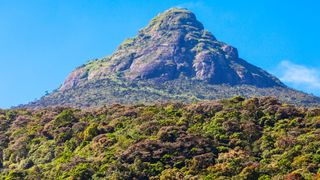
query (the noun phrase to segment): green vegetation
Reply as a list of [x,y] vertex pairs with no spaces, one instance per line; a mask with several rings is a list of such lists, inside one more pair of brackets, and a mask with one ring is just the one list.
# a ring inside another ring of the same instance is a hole
[[81,84],[71,89],[64,91],[56,91],[47,96],[43,97],[39,100],[19,107],[22,108],[24,107],[33,108],[56,106],[87,107],[98,107],[103,105],[116,103],[125,104],[153,104],[156,102],[180,102],[191,103],[206,100],[213,100],[230,98],[236,95],[242,96],[248,98],[252,97],[271,96],[277,97],[283,102],[303,106],[319,106],[320,98],[287,88],[280,87],[264,88],[259,88],[247,85],[232,86],[226,85],[214,85],[200,81],[180,78],[176,80],[167,81],[159,83],[158,81],[150,80],[129,81],[119,77],[114,76],[105,79],[97,80],[93,80],[87,83]]
[[127,39],[120,45],[119,49],[125,48],[131,45],[134,41],[134,39],[133,38],[129,38]]
[[228,100],[196,103],[192,104],[170,103],[154,105],[115,105],[93,109],[86,109],[82,110],[59,107],[35,110],[20,109],[14,110],[0,110],[0,179],[172,179],[255,179],[259,180],[276,179],[315,179],[320,178],[320,109],[302,108],[280,103],[277,99],[267,97],[246,99],[238,96]]

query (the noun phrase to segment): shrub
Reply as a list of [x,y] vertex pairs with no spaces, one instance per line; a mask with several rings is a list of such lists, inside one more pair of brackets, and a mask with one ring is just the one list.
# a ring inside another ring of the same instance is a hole
[[78,165],[73,169],[71,170],[69,174],[70,174],[70,178],[73,179],[82,180],[86,180],[91,179],[92,175],[94,174],[94,170],[92,165],[88,163],[84,164],[80,164]]
[[74,115],[73,111],[69,109],[67,109],[63,111],[54,119],[54,126],[57,127],[61,127],[70,125],[77,120]]
[[93,123],[89,125],[84,132],[84,139],[85,141],[89,141],[93,139],[93,138],[99,134],[98,125],[99,124]]

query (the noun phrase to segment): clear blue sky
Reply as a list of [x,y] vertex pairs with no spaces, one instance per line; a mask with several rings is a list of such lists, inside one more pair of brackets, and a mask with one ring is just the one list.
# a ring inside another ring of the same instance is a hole
[[208,30],[212,32],[217,38],[238,48],[241,57],[253,64],[265,69],[281,78],[286,84],[304,91],[320,95],[320,76],[319,72],[320,66],[320,2],[316,0],[293,1],[289,0],[266,0],[262,1],[244,0],[239,1],[231,0],[202,0],[190,1],[168,0],[36,0],[0,0],[0,108],[7,108],[22,103],[26,103],[42,96],[46,90],[51,91],[58,87],[69,73],[76,67],[93,58],[99,58],[111,54],[124,39],[135,35],[138,30],[146,25],[152,17],[165,10],[172,7],[184,7],[193,11]]

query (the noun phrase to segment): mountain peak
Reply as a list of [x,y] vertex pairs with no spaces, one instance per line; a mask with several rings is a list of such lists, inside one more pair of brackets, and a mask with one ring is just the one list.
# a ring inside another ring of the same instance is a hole
[[154,79],[164,81],[172,80],[182,78],[194,79],[206,82],[210,84],[223,84],[238,85],[245,84],[263,87],[284,86],[279,80],[261,69],[250,64],[243,59],[239,58],[237,49],[227,44],[217,40],[209,31],[205,30],[202,24],[191,11],[186,9],[172,8],[158,15],[150,21],[150,23],[137,34],[137,36],[128,39],[120,45],[116,52],[110,56],[96,61],[91,62],[82,67],[75,70],[67,79],[61,88],[63,90],[72,88],[83,82],[107,78],[111,76],[115,76],[130,80],[139,80]]
[[113,54],[107,57],[89,62],[73,71],[59,89],[42,98],[23,107],[34,108],[56,106],[91,107],[115,103],[130,104],[164,102],[172,101],[177,102],[191,102],[227,98],[237,95],[246,97],[267,96],[275,96],[286,102],[307,105],[312,105],[320,103],[320,98],[308,95],[288,88],[278,79],[262,69],[255,66],[240,58],[236,48],[218,40],[202,25],[191,11],[184,9],[172,8],[153,18],[147,26],[139,31],[137,35],[124,41]]
[[204,28],[201,22],[199,22],[196,18],[195,14],[194,14],[190,11],[186,9],[176,8],[172,8],[168,10],[162,13],[161,13],[154,18],[153,18],[149,24],[144,30],[148,32],[149,31],[173,30],[177,29],[181,29],[190,30],[190,29],[197,30],[203,30]]

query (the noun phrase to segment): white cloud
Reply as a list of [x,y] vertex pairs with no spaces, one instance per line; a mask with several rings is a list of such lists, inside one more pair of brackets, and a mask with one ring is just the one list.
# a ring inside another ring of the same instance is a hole
[[305,66],[297,64],[294,63],[287,60],[285,60],[280,63],[276,69],[275,74],[279,77],[281,81],[294,87],[295,88],[311,93],[320,94],[320,69]]
[[188,2],[176,5],[175,7],[180,8],[195,9],[205,9],[206,7],[203,2],[204,1],[197,1],[193,2]]

